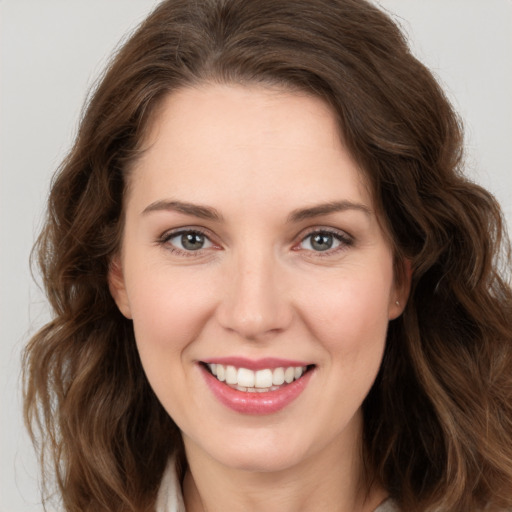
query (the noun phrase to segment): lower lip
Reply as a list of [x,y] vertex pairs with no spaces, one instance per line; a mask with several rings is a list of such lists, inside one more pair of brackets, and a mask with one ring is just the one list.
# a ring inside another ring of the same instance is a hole
[[274,391],[262,392],[243,392],[232,388],[219,380],[201,366],[202,372],[210,389],[215,396],[222,404],[235,411],[243,414],[262,415],[275,413],[283,409],[298,397],[304,390],[308,384],[314,370],[309,370],[300,378]]

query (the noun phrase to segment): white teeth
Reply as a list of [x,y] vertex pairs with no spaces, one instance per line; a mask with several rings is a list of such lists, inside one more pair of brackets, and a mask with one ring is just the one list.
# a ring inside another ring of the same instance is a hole
[[290,383],[294,380],[295,374],[295,369],[292,367],[287,367],[284,373],[284,378],[286,383]]
[[273,391],[277,389],[285,383],[289,384],[295,380],[299,379],[306,371],[306,367],[281,367],[273,369],[264,369],[255,371],[244,368],[237,368],[231,365],[214,364],[212,363],[207,365],[212,373],[219,381],[224,382],[240,391],[247,392],[262,392]]
[[283,384],[285,380],[285,375],[284,368],[280,367],[281,368],[277,368],[273,371],[272,380],[273,385],[277,385],[278,386]]
[[225,380],[225,368],[223,365],[219,364],[217,364],[216,367],[217,374],[216,375],[217,379],[222,382]]
[[251,370],[244,368],[239,368],[238,371],[238,384],[241,386],[249,388],[249,387],[253,388],[255,383],[255,372]]
[[235,367],[233,366],[227,366],[226,368],[225,375],[226,383],[234,385],[238,383],[237,375],[237,371]]
[[271,388],[273,381],[272,371],[269,369],[260,370],[255,372],[255,388]]

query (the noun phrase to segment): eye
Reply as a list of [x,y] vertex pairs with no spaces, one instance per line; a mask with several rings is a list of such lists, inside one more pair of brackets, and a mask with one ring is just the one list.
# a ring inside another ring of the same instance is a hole
[[171,248],[177,252],[185,252],[189,253],[213,247],[213,244],[209,238],[202,232],[195,230],[182,230],[182,231],[170,233],[164,236],[161,241],[171,246]]
[[316,252],[335,252],[339,249],[352,245],[353,241],[349,236],[341,233],[324,230],[319,230],[308,234],[308,235],[303,238],[299,245],[299,249],[301,249]]

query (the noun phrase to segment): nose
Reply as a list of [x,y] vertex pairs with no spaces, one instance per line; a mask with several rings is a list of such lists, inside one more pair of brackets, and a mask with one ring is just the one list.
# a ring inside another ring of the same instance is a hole
[[227,276],[225,288],[222,292],[222,297],[217,310],[217,318],[223,328],[238,335],[247,340],[262,340],[287,329],[292,320],[293,310],[289,295],[282,272],[275,258],[269,252],[247,255],[241,255],[234,257],[235,263],[226,269]]

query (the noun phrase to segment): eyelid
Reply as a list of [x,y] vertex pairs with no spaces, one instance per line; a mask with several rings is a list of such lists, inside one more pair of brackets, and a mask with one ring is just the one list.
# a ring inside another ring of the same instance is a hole
[[[315,226],[303,230],[298,236],[298,241],[294,243],[292,250],[308,252],[317,257],[329,256],[341,251],[345,250],[349,247],[354,245],[355,241],[354,237],[345,231],[331,227]],[[203,255],[205,251],[207,251],[213,248],[218,250],[222,248],[219,244],[214,241],[214,236],[208,229],[197,226],[183,226],[178,228],[174,228],[166,231],[158,237],[157,242],[172,252],[181,255],[191,257]],[[212,245],[211,247],[203,248],[193,251],[181,249],[168,243],[170,239],[186,233],[197,233],[207,238]],[[335,237],[341,243],[337,248],[321,251],[315,251],[301,248],[300,245],[304,240],[316,234],[329,234]]]
[[[354,237],[345,231],[336,228],[328,227],[316,226],[307,229],[300,234],[298,242],[294,245],[293,250],[298,251],[305,251],[317,257],[328,256],[344,250],[354,245],[355,241]],[[339,246],[333,249],[329,249],[324,251],[316,251],[300,248],[300,245],[308,238],[316,234],[328,234],[333,236],[340,242]]]
[[211,237],[208,231],[203,228],[195,226],[182,226],[184,227],[174,228],[164,231],[158,238],[158,240],[163,242],[172,238],[179,235],[186,233],[198,233],[210,239]]
[[[205,251],[213,248],[220,249],[220,245],[215,242],[212,235],[208,229],[196,226],[183,226],[178,228],[174,228],[166,231],[157,238],[157,243],[165,247],[165,248],[173,253],[183,256],[191,257],[203,255]],[[200,234],[206,238],[211,243],[211,247],[203,248],[193,251],[181,249],[168,243],[171,239],[187,233],[195,233]]]

